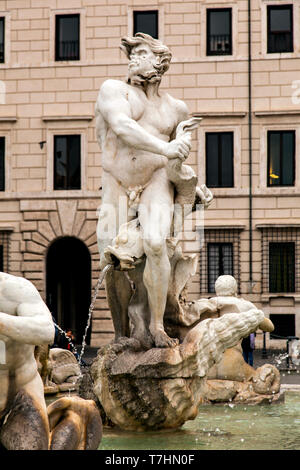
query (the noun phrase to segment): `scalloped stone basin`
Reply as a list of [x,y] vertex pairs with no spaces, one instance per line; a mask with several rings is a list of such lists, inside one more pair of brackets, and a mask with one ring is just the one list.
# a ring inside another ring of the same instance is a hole
[[104,434],[99,450],[155,450],[159,449],[170,450],[282,450],[300,450],[300,392],[287,391],[285,395],[285,402],[269,405],[234,405],[230,404],[222,405],[200,405],[197,418],[193,421],[188,421],[179,430],[136,433],[114,429],[104,429]]

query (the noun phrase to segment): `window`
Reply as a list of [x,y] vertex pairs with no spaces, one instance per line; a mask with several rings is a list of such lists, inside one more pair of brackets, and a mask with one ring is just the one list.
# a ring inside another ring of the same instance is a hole
[[158,40],[158,10],[152,11],[133,11],[134,19],[134,34],[140,32],[148,34],[154,38]]
[[278,339],[277,337],[279,336],[284,337],[291,336],[295,336],[295,315],[293,314],[270,314],[270,319],[274,325],[274,330],[270,335],[270,339]]
[[226,9],[207,9],[207,55],[232,55],[232,11],[231,7]]
[[56,61],[76,60],[80,60],[80,15],[78,14],[68,15],[56,15],[56,22],[55,57]]
[[54,190],[64,190],[81,189],[81,135],[61,135],[59,136],[54,136]]
[[208,260],[208,292],[215,292],[215,282],[220,275],[228,274],[233,276],[233,247],[232,243],[208,243],[207,248],[208,252],[207,256]]
[[267,225],[257,225],[257,228],[262,231],[262,236],[261,240],[262,246],[262,293],[279,292],[300,292],[300,263],[295,261],[299,259],[300,253],[300,225],[295,224],[290,226],[277,224],[277,226],[265,224]]
[[0,233],[0,271],[9,272],[9,247],[10,241],[11,229],[7,230],[1,230]]
[[293,52],[293,5],[277,5],[275,6],[268,6],[267,13],[267,25],[268,31],[267,52],[270,53]]
[[234,183],[233,179],[233,132],[216,132],[210,133],[209,131],[206,135],[206,185],[209,187],[233,187]]
[[204,238],[205,246],[200,250],[199,257],[199,265],[201,268],[199,272],[200,282],[200,290],[201,294],[208,294],[214,291],[214,284],[218,276],[224,274],[229,274],[235,276],[239,290],[240,282],[240,233],[243,229],[239,227],[233,227],[231,226],[227,228],[204,228]]
[[268,177],[267,186],[293,186],[295,181],[295,131],[268,131]]
[[0,137],[0,191],[5,191],[5,137]]
[[280,243],[270,242],[269,245],[269,292],[295,292],[295,242]]
[[4,17],[0,17],[0,63],[4,63],[5,61],[5,19]]

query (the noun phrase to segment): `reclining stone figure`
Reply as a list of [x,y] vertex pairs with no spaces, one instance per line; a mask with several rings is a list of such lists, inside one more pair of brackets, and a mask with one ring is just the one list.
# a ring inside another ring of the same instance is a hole
[[[54,340],[54,326],[51,315],[48,309],[34,285],[26,279],[0,272],[0,419],[0,445],[8,450],[48,450],[50,439],[49,419],[44,394],[44,387],[42,379],[39,373],[34,353],[36,346],[52,344]],[[80,422],[82,430],[80,436],[73,432],[67,443],[68,447],[73,449],[84,448],[97,448],[101,439],[101,418],[97,409],[91,409],[91,402],[84,400],[70,401],[64,404],[64,414],[58,404],[56,410],[60,409],[59,416],[67,418],[60,424],[53,418],[51,422],[52,435],[58,436],[61,432],[76,429],[76,423]],[[95,432],[92,438],[82,431],[90,424],[92,418],[93,424],[92,428]],[[56,438],[56,449],[64,448],[66,442]],[[83,435],[88,439],[89,443],[83,443]],[[59,424],[59,430],[55,428],[54,424]]]

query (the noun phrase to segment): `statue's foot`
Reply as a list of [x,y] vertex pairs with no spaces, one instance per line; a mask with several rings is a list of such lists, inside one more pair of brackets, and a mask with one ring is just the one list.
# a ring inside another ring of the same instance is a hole
[[176,347],[179,343],[179,340],[176,338],[171,338],[166,334],[164,330],[158,329],[150,332],[153,338],[156,347],[159,348],[172,348]]
[[128,349],[134,350],[137,351],[141,349],[140,343],[136,338],[120,337],[115,339],[115,340],[111,342],[111,350],[117,354],[118,354]]
[[133,338],[137,339],[140,343],[142,348],[148,350],[152,348],[153,348],[154,344],[152,337],[147,331],[142,331],[144,332],[137,332],[133,333]]

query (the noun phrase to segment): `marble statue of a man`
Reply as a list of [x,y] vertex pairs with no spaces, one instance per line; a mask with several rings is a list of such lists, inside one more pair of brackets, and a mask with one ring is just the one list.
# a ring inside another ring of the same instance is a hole
[[[128,78],[127,82],[110,79],[105,81],[101,87],[96,105],[96,124],[97,136],[102,152],[102,205],[100,211],[97,233],[102,269],[107,263],[104,256],[105,249],[116,235],[121,225],[137,217],[142,234],[143,248],[146,259],[142,277],[150,312],[149,327],[149,344],[153,344],[157,347],[174,347],[178,341],[169,337],[164,330],[163,322],[171,270],[166,242],[172,226],[175,191],[167,172],[168,161],[175,159],[183,161],[188,157],[191,146],[191,133],[175,134],[179,124],[188,118],[188,111],[185,103],[159,91],[162,76],[168,70],[171,58],[170,50],[159,41],[143,33],[137,33],[135,37],[123,38],[121,47],[129,59]],[[132,294],[131,286],[127,276],[122,271],[112,270],[108,273],[106,282],[108,301],[114,324],[116,339],[122,336],[129,336],[128,307]],[[120,200],[124,201],[128,214],[125,218],[120,207]],[[107,227],[116,227],[116,233],[108,234]]]
[[50,344],[54,342],[54,325],[49,311],[33,284],[25,279],[0,272],[0,342],[2,346],[0,358],[0,443],[7,449],[19,450],[24,449],[48,449],[49,433],[49,427],[42,380],[38,372],[34,353],[35,345]]

